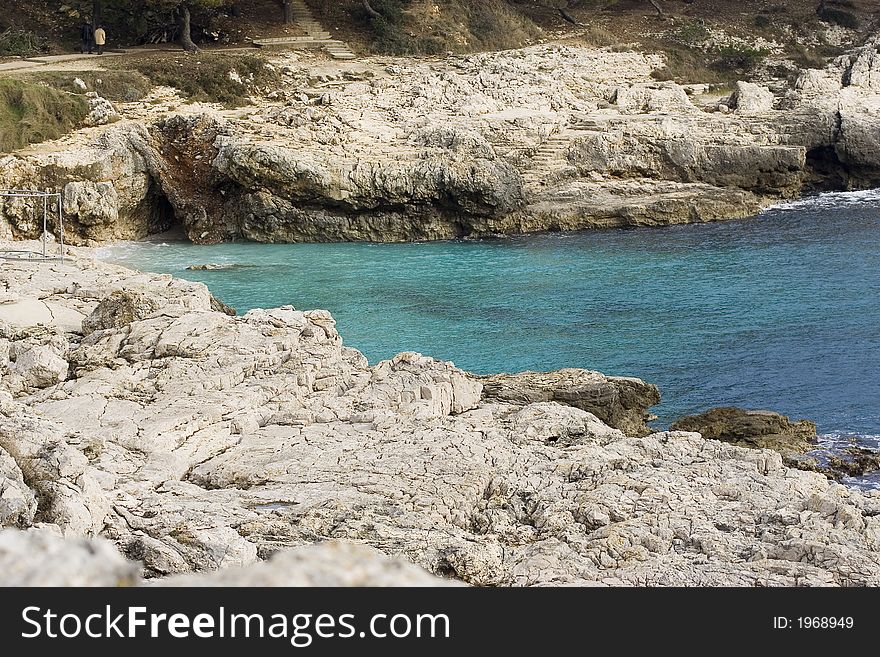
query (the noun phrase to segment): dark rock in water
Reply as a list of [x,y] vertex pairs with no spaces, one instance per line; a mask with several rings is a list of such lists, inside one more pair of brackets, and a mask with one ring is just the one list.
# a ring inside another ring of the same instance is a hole
[[775,412],[759,410],[749,410],[733,407],[723,407],[710,410],[701,414],[681,418],[669,428],[674,431],[684,431],[699,432],[706,439],[718,440],[745,447],[773,449],[784,454],[800,454],[816,449],[816,424],[808,420],[792,421],[787,417]]
[[231,270],[241,268],[241,265],[233,264],[222,264],[211,263],[207,264],[191,265],[185,268],[188,271],[214,271]]
[[861,477],[880,470],[880,452],[860,447],[850,447],[846,449],[818,452],[807,455],[794,455],[786,456],[783,460],[787,466],[803,470],[817,472],[823,474],[830,479],[840,481],[849,478]]
[[856,477],[880,470],[880,453],[869,449],[857,447],[846,448],[840,455],[832,455],[828,460],[828,468],[840,478],[843,476]]
[[550,373],[528,372],[477,377],[483,384],[483,398],[525,405],[538,402],[554,402],[578,408],[596,415],[599,419],[631,436],[644,436],[654,432],[645,423],[655,418],[647,410],[661,401],[658,387],[636,378],[606,376],[598,372],[579,369],[564,369]]
[[744,447],[772,449],[782,454],[784,464],[790,467],[823,474],[830,479],[839,481],[848,477],[858,477],[880,469],[880,452],[856,446],[828,449],[820,448],[816,442],[816,424],[807,420],[792,421],[780,414],[768,411],[755,411],[730,407],[713,409],[698,415],[682,418],[671,426],[671,430],[700,432],[704,438],[724,441]]

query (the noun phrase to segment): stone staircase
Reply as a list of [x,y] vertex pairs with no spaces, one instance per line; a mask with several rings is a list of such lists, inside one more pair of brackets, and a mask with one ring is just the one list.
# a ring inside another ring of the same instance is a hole
[[334,38],[314,17],[307,5],[301,0],[292,0],[292,11],[295,22],[306,32],[307,36],[258,39],[253,42],[257,47],[280,47],[297,48],[320,47],[327,51],[336,60],[351,60],[356,59],[356,55],[352,52],[345,42]]
[[551,182],[561,177],[570,167],[567,158],[567,151],[572,141],[572,135],[565,129],[551,136],[539,146],[530,159],[530,167],[522,173],[524,185],[527,192],[539,192]]

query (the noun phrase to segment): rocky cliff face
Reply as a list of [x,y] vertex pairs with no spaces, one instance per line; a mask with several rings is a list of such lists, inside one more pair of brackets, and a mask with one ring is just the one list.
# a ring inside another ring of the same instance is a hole
[[[178,223],[196,243],[246,238],[260,241],[411,240],[627,225],[658,225],[744,216],[772,201],[815,189],[846,189],[880,185],[880,57],[873,42],[821,70],[803,71],[793,88],[773,93],[755,84],[739,83],[728,97],[649,78],[662,61],[656,56],[561,46],[544,46],[423,63],[400,60],[373,61],[330,68],[318,63],[278,60],[285,82],[253,110],[230,112],[205,107],[121,108],[124,119],[0,161],[0,185],[64,189],[69,240],[81,243],[140,237]],[[35,237],[41,228],[21,202],[6,202],[0,209],[0,237]]]
[[[63,263],[7,263],[0,271],[4,302],[0,307],[0,524],[20,530],[36,527],[42,535],[0,534],[0,563],[31,564],[18,571],[0,567],[0,581],[21,572],[29,583],[136,583],[139,569],[150,578],[242,567],[218,578],[177,582],[315,582],[353,558],[345,551],[299,552],[258,565],[279,552],[332,539],[363,544],[438,575],[476,585],[605,584],[880,585],[880,496],[851,490],[815,473],[787,469],[777,452],[737,447],[686,432],[647,433],[643,418],[657,391],[639,380],[611,378],[580,370],[477,379],[443,362],[409,352],[371,366],[360,353],[343,345],[330,314],[287,307],[232,316],[214,310],[206,287],[162,276],[137,273],[78,257]],[[75,553],[80,572],[40,570],[40,559],[61,549]],[[103,537],[136,566],[82,542],[78,537]],[[421,582],[416,571],[403,569],[404,581]],[[301,564],[306,571],[287,572],[280,564]],[[379,563],[369,567],[380,575],[389,569]],[[73,542],[59,546],[57,533]]]

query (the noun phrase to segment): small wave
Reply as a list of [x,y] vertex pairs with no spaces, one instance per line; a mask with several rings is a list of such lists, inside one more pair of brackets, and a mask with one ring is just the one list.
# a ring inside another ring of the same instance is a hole
[[[872,450],[880,450],[880,435],[874,434],[863,434],[844,432],[832,432],[818,435],[817,440],[820,447],[819,451],[811,453],[816,458],[818,462],[824,465],[830,456],[838,456],[848,461],[846,448],[866,448]],[[848,486],[865,491],[880,490],[880,471],[872,471],[859,476],[845,477],[840,482]]]
[[848,477],[843,479],[841,483],[848,486],[864,491],[880,491],[880,478],[875,472],[874,474],[861,477]]
[[851,446],[857,446],[866,447],[874,449],[880,449],[880,435],[876,434],[863,434],[844,432],[828,432],[830,433],[819,434],[817,438],[819,445],[826,449],[840,449]]
[[91,252],[96,259],[107,262],[125,264],[131,261],[149,259],[151,253],[177,246],[174,242],[160,241],[122,241],[96,248]]
[[848,192],[828,192],[791,201],[781,202],[764,209],[760,214],[765,214],[775,211],[784,211],[808,208],[825,209],[839,209],[843,207],[857,206],[868,203],[875,203],[880,201],[880,189],[867,190]]

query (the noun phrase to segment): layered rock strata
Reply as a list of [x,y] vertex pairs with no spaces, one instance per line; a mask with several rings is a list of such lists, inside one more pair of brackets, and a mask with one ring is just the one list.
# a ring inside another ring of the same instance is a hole
[[[271,242],[360,240],[403,241],[632,225],[665,225],[745,216],[778,199],[818,189],[851,189],[880,185],[880,57],[873,42],[819,70],[804,70],[794,85],[774,85],[776,92],[742,81],[728,98],[653,80],[650,73],[663,64],[659,56],[562,46],[546,46],[425,62],[381,60],[335,65],[279,59],[283,83],[250,109],[230,111],[203,106],[134,104],[120,108],[124,120],[0,159],[0,186],[64,190],[68,240],[82,244],[140,237],[180,224],[191,240],[202,243],[241,239]],[[0,238],[37,238],[42,224],[22,200],[7,200],[0,207]]]

